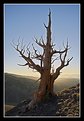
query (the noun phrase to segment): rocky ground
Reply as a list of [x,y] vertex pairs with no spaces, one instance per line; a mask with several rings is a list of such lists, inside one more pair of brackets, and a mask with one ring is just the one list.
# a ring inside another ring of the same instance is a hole
[[61,116],[59,115],[64,116],[79,116],[79,85],[76,86],[63,91],[58,94],[59,99],[58,100],[58,104],[59,108],[57,112],[56,111],[56,115]]
[[62,90],[64,91],[58,92],[57,96],[49,97],[51,98],[45,97],[47,98],[43,101],[37,104],[33,109],[29,111],[30,110],[25,110],[27,105],[28,104],[30,100],[29,99],[24,101],[20,103],[15,107],[9,111],[5,113],[7,114],[4,115],[9,116],[77,116],[78,118],[80,110],[79,109],[80,105],[79,104],[79,95],[80,97],[79,90],[79,86],[80,88],[79,84],[75,86],[68,89],[67,89]]

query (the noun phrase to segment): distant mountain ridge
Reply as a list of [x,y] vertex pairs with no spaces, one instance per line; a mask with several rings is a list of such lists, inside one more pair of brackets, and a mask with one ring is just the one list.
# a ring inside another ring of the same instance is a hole
[[20,75],[15,74],[11,73],[5,73],[3,74],[13,76],[17,77],[28,78],[33,80],[37,80],[39,77],[30,76]]

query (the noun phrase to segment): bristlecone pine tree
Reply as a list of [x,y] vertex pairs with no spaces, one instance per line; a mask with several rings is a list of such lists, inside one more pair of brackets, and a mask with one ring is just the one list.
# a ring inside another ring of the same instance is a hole
[[[32,55],[27,45],[26,49],[25,50],[25,46],[24,46],[20,48],[20,45],[19,40],[17,45],[13,43],[13,47],[18,51],[21,56],[26,62],[26,64],[21,66],[30,66],[28,67],[36,70],[40,73],[40,82],[39,87],[37,91],[37,92],[34,93],[33,98],[28,105],[28,109],[30,109],[37,103],[41,101],[42,101],[42,99],[47,95],[45,94],[54,95],[55,93],[53,91],[54,82],[58,77],[60,74],[60,70],[66,66],[68,66],[70,61],[71,61],[73,57],[69,59],[66,61],[65,61],[67,54],[67,53],[69,49],[68,40],[66,46],[64,46],[64,50],[59,50],[53,49],[55,45],[51,42],[51,12],[49,8],[49,16],[48,14],[49,19],[48,26],[47,26],[44,24],[45,27],[47,32],[47,38],[46,42],[44,42],[42,37],[40,41],[38,41],[35,37],[35,42],[43,49],[43,53],[41,54],[39,54],[37,50],[34,47],[32,43],[32,46],[34,51],[34,55]],[[56,55],[54,54],[59,54],[59,59],[61,63],[60,64],[56,69],[57,70],[53,70],[53,72],[51,72],[52,68],[52,65],[57,58],[56,57],[53,61],[53,55]],[[40,65],[35,63],[33,60],[34,59],[36,59],[40,61]],[[27,52],[27,56],[26,57],[25,51]]]

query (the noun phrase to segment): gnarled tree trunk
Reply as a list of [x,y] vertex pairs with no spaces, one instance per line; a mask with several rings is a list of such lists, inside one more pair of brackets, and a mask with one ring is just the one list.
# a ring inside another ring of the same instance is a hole
[[[41,48],[42,46],[43,52],[42,54],[38,54],[36,49],[34,47],[32,43],[32,46],[35,54],[32,58],[31,54],[32,56],[31,52],[30,52],[28,47],[26,48],[28,56],[25,56],[25,54],[24,45],[23,48],[19,49],[19,44],[21,43],[17,42],[19,43],[15,46],[17,47],[13,46],[19,53],[24,59],[27,63],[25,65],[21,65],[24,66],[28,65],[30,68],[35,69],[39,72],[41,76],[40,78],[40,82],[39,87],[37,91],[37,92],[34,93],[32,101],[28,104],[28,108],[31,109],[35,104],[43,99],[46,95],[46,94],[50,94],[52,95],[54,94],[53,90],[54,84],[54,82],[60,74],[60,70],[64,67],[69,65],[69,63],[72,59],[73,57],[69,59],[65,62],[65,61],[67,54],[68,48],[69,50],[68,41],[66,45],[66,46],[63,51],[58,51],[53,49],[53,46],[56,46],[52,43],[51,45],[51,12],[49,8],[49,20],[48,25],[47,27],[44,23],[44,25],[47,31],[47,35],[46,40],[47,38],[46,45],[44,42],[42,38],[41,37],[42,41],[37,42],[39,41],[35,38],[36,41],[35,41]],[[58,59],[58,58],[55,58],[52,62],[52,58],[54,54],[59,54],[59,61],[60,59],[61,64],[56,68],[55,73],[53,70],[53,74],[51,71],[52,65],[54,61]],[[36,63],[32,60],[35,59],[40,60],[40,65],[34,64]]]

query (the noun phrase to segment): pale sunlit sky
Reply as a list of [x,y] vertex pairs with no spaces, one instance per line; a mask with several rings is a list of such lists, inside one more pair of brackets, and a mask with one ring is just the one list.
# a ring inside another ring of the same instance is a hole
[[[68,57],[70,58],[73,57],[73,59],[70,63],[70,65],[66,67],[61,70],[62,73],[61,76],[65,76],[69,75],[71,77],[78,77],[80,74],[80,4],[37,4],[4,4],[4,72],[17,74],[21,75],[34,76],[38,76],[38,74],[27,67],[22,67],[17,65],[18,63],[21,64],[25,64],[25,62],[14,49],[11,45],[12,40],[16,43],[19,37],[21,41],[23,38],[24,44],[28,44],[30,41],[30,44],[34,43],[35,45],[33,38],[36,37],[40,39],[41,36],[43,36],[43,38],[46,42],[46,30],[43,24],[43,23],[47,24],[48,22],[48,16],[49,8],[51,9],[52,31],[52,40],[56,45],[56,49],[63,49],[63,42],[66,44],[68,37],[68,41],[71,48],[68,53]],[[36,45],[36,48],[40,50],[39,46]],[[58,63],[57,64],[56,63],[56,61],[54,67],[58,66]]]

